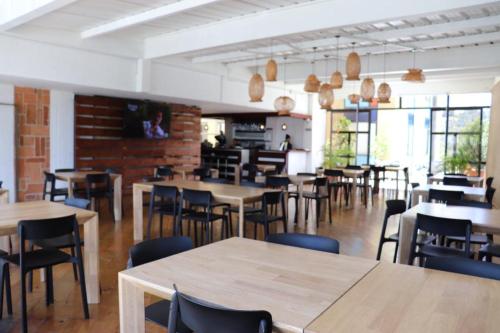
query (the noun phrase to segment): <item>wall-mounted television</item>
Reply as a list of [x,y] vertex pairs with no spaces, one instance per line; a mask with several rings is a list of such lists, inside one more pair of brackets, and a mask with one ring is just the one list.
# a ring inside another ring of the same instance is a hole
[[124,116],[124,126],[123,137],[130,138],[163,139],[165,139],[169,137],[171,113],[168,104],[148,101],[129,101],[127,105]]

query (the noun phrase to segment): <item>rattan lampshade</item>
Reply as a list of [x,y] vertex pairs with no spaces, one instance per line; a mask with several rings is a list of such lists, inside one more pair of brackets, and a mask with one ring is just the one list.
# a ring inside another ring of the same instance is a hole
[[327,109],[325,110],[331,109],[332,105],[334,101],[334,94],[333,89],[331,85],[327,83],[323,83],[320,87],[319,93],[318,96],[318,101],[321,107],[321,109]]
[[390,103],[391,93],[391,88],[389,84],[385,82],[384,82],[380,84],[377,91],[378,101],[380,103]]
[[274,102],[274,105],[275,109],[278,113],[278,115],[290,115],[290,113],[295,107],[295,101],[291,98],[287,96],[281,96],[277,98],[276,98]]
[[360,57],[357,53],[353,51],[348,56],[346,62],[346,76],[347,74],[346,80],[350,80],[348,81],[355,80],[360,80],[359,76],[361,69]]
[[266,66],[266,81],[268,81],[272,82],[277,81],[277,64],[275,60],[271,58],[267,63]]
[[360,94],[361,98],[365,101],[371,102],[375,94],[375,85],[373,79],[370,77],[366,77],[362,82],[360,90]]
[[304,91],[307,92],[311,93],[315,93],[319,92],[319,90],[321,83],[315,74],[310,74],[307,78],[304,85]]
[[331,75],[330,84],[332,87],[332,89],[341,89],[343,86],[343,77],[341,73],[342,72],[336,71]]
[[359,103],[360,99],[360,95],[356,94],[350,94],[348,97],[349,101],[353,104],[355,104]]
[[257,73],[255,73],[252,77],[249,83],[249,90],[250,102],[262,102],[262,98],[264,94],[264,81],[261,75]]
[[423,69],[415,68],[410,68],[407,73],[405,73],[402,77],[402,81],[412,82],[417,83],[424,83],[425,81],[425,76],[422,70]]

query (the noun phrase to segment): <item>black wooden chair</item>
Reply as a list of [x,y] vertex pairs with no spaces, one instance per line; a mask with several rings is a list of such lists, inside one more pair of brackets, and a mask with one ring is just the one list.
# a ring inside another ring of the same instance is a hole
[[[131,268],[174,255],[190,250],[193,248],[192,240],[188,237],[177,236],[179,237],[160,238],[143,241],[130,248],[129,252],[130,260],[127,268]],[[169,320],[169,314],[171,302],[167,300],[162,300],[145,307],[145,319],[167,329],[168,329]],[[180,324],[175,331],[177,333],[192,332],[181,323]]]
[[98,212],[100,208],[100,199],[107,199],[109,211],[111,212],[114,220],[115,220],[114,211],[114,195],[111,180],[110,174],[106,173],[99,174],[86,174],[86,199],[90,201],[94,200],[95,206],[95,210]]
[[3,313],[3,306],[4,288],[5,290],[5,296],[8,316],[13,314],[12,307],[11,287],[10,278],[9,266],[7,261],[1,260],[7,256],[9,256],[7,252],[0,250],[0,320],[2,319]]
[[74,172],[77,170],[74,168],[61,168],[59,169],[54,169],[56,170],[53,172],[57,173],[70,172]]
[[443,185],[462,186],[468,187],[472,187],[472,184],[468,181],[466,177],[449,177],[445,176],[443,179]]
[[[348,202],[349,188],[352,185],[349,183],[344,181],[344,174],[342,170],[329,169],[325,169],[324,174],[329,180],[328,186],[329,188],[330,197],[333,195],[334,202],[337,202],[337,200],[339,193],[344,196],[346,206]],[[342,207],[342,200],[340,200],[340,207]]]
[[[19,248],[19,253],[0,258],[0,263],[3,267],[5,274],[6,263],[19,266],[20,278],[22,327],[22,331],[26,333],[28,329],[26,295],[26,274],[32,270],[44,268],[46,273],[46,305],[54,304],[53,281],[53,266],[64,263],[74,263],[78,266],[80,286],[85,320],[89,318],[89,313],[81,248],[80,244],[81,242],[78,223],[75,215],[63,217],[39,220],[24,220],[19,222],[18,226]],[[74,256],[54,248],[44,248],[26,252],[26,242],[39,241],[43,239],[50,239],[63,236],[71,233],[75,245],[76,255]],[[0,298],[0,303],[4,301]]]
[[[259,224],[264,227],[264,233],[266,238],[270,234],[269,227],[271,223],[282,221],[283,225],[284,231],[287,232],[287,222],[285,213],[284,192],[274,191],[276,192],[265,192],[262,196],[261,203],[261,207],[260,211],[246,214],[245,218],[245,222],[254,223],[254,239],[258,238],[257,237],[257,225]],[[282,209],[281,210],[281,214],[278,213],[278,208]]]
[[266,241],[272,243],[291,246],[307,249],[338,254],[340,246],[338,240],[327,237],[322,236],[305,234],[295,233],[281,233],[277,234],[271,234],[266,237]]
[[[283,191],[287,198],[287,201],[294,200],[295,204],[295,209],[294,222],[296,225],[298,218],[298,192],[290,190],[291,181],[288,177],[278,176],[266,176],[265,186],[266,188],[277,189]],[[287,215],[285,211],[285,218]]]
[[218,205],[214,202],[212,194],[210,191],[203,191],[187,189],[183,189],[181,196],[180,223],[179,227],[182,235],[182,225],[184,220],[188,220],[188,235],[190,232],[192,220],[194,224],[195,245],[198,246],[198,238],[197,225],[200,224],[201,228],[205,235],[205,238],[201,237],[201,244],[207,244],[213,241],[213,224],[217,221],[222,221],[221,232],[221,239],[224,239],[224,235],[228,238],[230,231],[229,221],[226,215],[214,213],[214,207],[220,207],[224,208],[229,206],[225,204]]
[[[396,233],[386,236],[387,225],[389,220],[392,216],[403,214],[406,210],[406,202],[403,200],[399,200],[386,200],[386,208],[382,228],[380,239],[378,247],[376,260],[380,260],[383,246],[386,242],[391,242],[395,243],[395,249],[393,259],[394,264],[397,258],[397,254],[399,243],[399,222],[398,225],[398,230]],[[425,234],[419,234],[417,237],[417,245],[429,244],[436,238]]]
[[497,280],[500,280],[500,265],[487,262],[476,261],[468,258],[464,258],[456,257],[452,258],[444,257],[434,257],[426,259],[425,267],[427,268],[449,272],[462,274],[485,278]]
[[307,222],[309,210],[309,205],[313,200],[316,204],[316,223],[319,227],[320,214],[321,212],[320,208],[322,200],[326,200],[328,205],[329,224],[332,224],[331,196],[331,192],[328,189],[328,181],[326,177],[317,177],[314,181],[313,188],[313,192],[304,191],[303,196],[305,199],[305,217]]
[[434,201],[440,203],[446,203],[451,200],[455,201],[464,199],[464,192],[462,191],[452,191],[446,190],[430,189],[429,191],[428,198],[428,202],[432,202]]
[[363,179],[361,183],[356,184],[357,187],[362,189],[361,190],[362,196],[365,207],[366,208],[368,204],[368,198],[371,197],[372,205],[373,207],[373,191],[372,187],[370,183],[370,176],[371,170],[364,170],[363,175]]
[[180,322],[194,332],[211,333],[272,333],[272,317],[270,313],[266,311],[249,311],[235,310],[220,306],[189,296],[178,291],[174,285],[176,292],[173,296],[169,321],[170,321],[171,331],[176,332],[180,326]]
[[493,207],[491,203],[478,201],[470,200],[448,200],[447,203],[448,206],[457,206],[472,207],[477,208],[492,209]]
[[493,198],[496,191],[496,189],[492,187],[488,187],[486,190],[485,196],[488,203],[492,204],[493,202]]
[[176,236],[178,232],[177,229],[178,224],[177,222],[180,209],[180,194],[176,186],[172,186],[154,185],[150,197],[148,213],[147,239],[151,239],[151,233],[153,218],[156,212],[160,218],[160,237],[163,237],[163,219],[165,215],[172,217],[172,236]]
[[248,163],[246,163],[242,165],[241,172],[241,178],[240,176],[241,181],[245,181],[254,183],[258,172],[259,172],[258,169],[257,165]]
[[43,195],[42,199],[45,200],[47,195],[49,196],[50,201],[55,201],[56,197],[61,197],[68,198],[68,189],[66,188],[56,188],[56,179],[55,174],[48,172],[44,171],[45,178],[44,182]]
[[488,177],[486,180],[486,187],[488,188],[492,187],[493,181],[494,181],[494,177]]
[[161,177],[166,178],[172,180],[174,177],[174,173],[171,168],[172,167],[166,166],[160,166],[156,168],[156,172],[155,176],[157,177]]
[[[412,239],[410,256],[408,264],[413,266],[414,258],[419,257],[421,266],[423,263],[423,259],[430,257],[470,257],[470,240],[472,225],[470,220],[453,219],[431,216],[418,213]],[[448,237],[451,236],[461,236],[465,238],[464,247],[463,249],[452,248],[438,245],[426,244],[418,246],[417,241],[418,231],[426,232],[436,236]]]
[[198,168],[195,168],[193,171],[193,175],[195,178],[195,180],[198,176],[198,179],[202,181],[208,178],[211,178],[211,172],[210,168],[206,167],[202,167]]

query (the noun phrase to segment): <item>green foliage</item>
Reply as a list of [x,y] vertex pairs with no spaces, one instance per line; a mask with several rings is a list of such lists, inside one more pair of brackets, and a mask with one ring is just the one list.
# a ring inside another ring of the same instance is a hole
[[375,138],[375,142],[373,152],[373,156],[379,161],[387,161],[389,158],[389,153],[388,140],[387,136],[383,133],[379,133]]
[[347,133],[338,133],[344,131],[348,131],[352,122],[344,116],[340,116],[335,122],[333,130],[334,132],[333,142],[329,142],[323,147],[324,159],[323,167],[328,168],[333,168],[342,165],[350,164],[353,160],[354,152],[353,146],[354,147],[356,143],[355,138],[351,138],[350,146]]

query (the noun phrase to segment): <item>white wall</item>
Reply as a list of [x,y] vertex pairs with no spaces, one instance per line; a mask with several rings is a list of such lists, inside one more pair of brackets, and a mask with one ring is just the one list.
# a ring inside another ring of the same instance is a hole
[[74,168],[74,94],[70,92],[51,90],[50,95],[50,167],[52,171],[61,168]]
[[[311,131],[305,131],[308,126],[308,122],[304,120],[295,118],[287,117],[267,117],[266,122],[266,129],[272,129],[271,134],[271,145],[270,149],[274,150],[278,150],[281,143],[285,138],[285,135],[288,134],[291,136],[291,142],[294,149],[310,149],[310,139],[305,137],[311,134]],[[288,125],[286,130],[282,130],[282,125],[284,124]]]
[[0,84],[0,180],[3,181],[3,188],[7,188],[9,191],[10,202],[14,202],[16,195],[16,185],[15,181],[16,177],[15,162],[15,127],[14,98],[14,85]]
[[[500,181],[500,143],[499,145],[500,136],[500,82],[497,82],[491,91],[492,93],[492,100],[490,120],[489,134],[488,143],[489,141],[487,156],[486,171],[487,177],[494,177],[495,179],[493,186],[497,188]],[[494,195],[494,205],[498,208],[500,205],[500,195]]]

